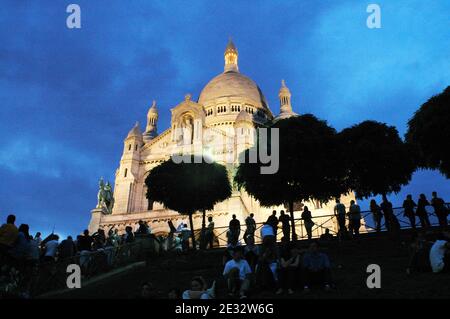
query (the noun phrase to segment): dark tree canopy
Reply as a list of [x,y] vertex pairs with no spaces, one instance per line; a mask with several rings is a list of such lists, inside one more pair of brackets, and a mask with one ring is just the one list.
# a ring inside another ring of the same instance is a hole
[[[256,198],[264,206],[280,205],[291,202],[317,199],[324,202],[345,192],[341,182],[344,171],[340,165],[336,131],[325,122],[309,114],[289,118],[275,122],[270,128],[279,128],[279,169],[277,173],[264,175],[260,173],[260,166],[266,166],[259,161],[253,164],[247,161],[239,166],[235,178],[236,186],[245,188],[248,193]],[[249,150],[244,154],[248,158]],[[273,147],[269,145],[269,151]]]
[[[192,214],[198,211],[212,210],[215,204],[224,200],[231,196],[231,187],[226,168],[220,164],[214,163],[208,163],[203,160],[191,157],[190,163],[176,163],[171,159],[168,160],[151,170],[145,182],[148,188],[147,197],[154,201],[161,202],[165,207],[190,216],[191,229],[193,234]],[[193,238],[194,248],[195,246],[195,239]]]
[[346,165],[348,170],[347,175],[347,184],[349,188],[355,191],[357,198],[366,198],[380,194],[396,193],[400,191],[402,185],[408,184],[416,167],[413,155],[410,147],[401,140],[395,127],[374,121],[366,121],[346,129],[339,133],[339,138],[342,144]]
[[441,93],[432,97],[418,109],[408,123],[408,130],[406,134],[406,141],[415,147],[419,162],[419,166],[425,168],[437,169],[448,178],[450,178],[450,152],[448,149],[450,142],[450,85]]

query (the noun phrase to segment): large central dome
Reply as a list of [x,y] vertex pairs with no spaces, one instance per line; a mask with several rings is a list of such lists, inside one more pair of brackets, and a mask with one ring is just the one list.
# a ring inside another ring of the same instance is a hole
[[201,93],[198,102],[205,106],[212,104],[218,99],[223,98],[239,99],[246,100],[248,99],[253,101],[255,107],[267,109],[268,108],[266,100],[260,89],[253,80],[242,74],[235,71],[229,71],[221,74],[212,79],[204,88]]
[[239,111],[241,107],[252,114],[260,110],[260,115],[272,117],[271,113],[266,100],[260,89],[253,80],[239,72],[238,63],[238,51],[230,38],[224,54],[225,65],[223,73],[213,78],[203,89],[199,97],[198,103],[203,105],[207,110],[216,107],[223,110],[220,114],[222,118],[229,110],[229,106],[235,105],[231,109],[232,112]]

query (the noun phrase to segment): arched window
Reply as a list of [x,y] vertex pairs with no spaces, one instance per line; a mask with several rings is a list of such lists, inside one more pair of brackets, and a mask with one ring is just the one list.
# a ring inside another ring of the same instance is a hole
[[130,143],[128,149],[130,151],[132,146]]
[[127,174],[128,170],[129,169],[125,168],[124,175],[125,179],[127,176]]

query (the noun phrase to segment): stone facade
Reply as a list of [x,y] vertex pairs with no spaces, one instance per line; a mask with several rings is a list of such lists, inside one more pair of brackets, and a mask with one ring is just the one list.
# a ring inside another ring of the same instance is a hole
[[[145,179],[150,171],[173,154],[207,154],[217,162],[226,165],[232,179],[239,153],[253,145],[255,141],[255,128],[263,126],[274,117],[263,94],[254,81],[239,72],[238,65],[238,51],[230,40],[224,55],[225,63],[224,72],[212,79],[202,91],[197,102],[193,101],[190,95],[186,96],[183,101],[171,109],[171,127],[157,135],[158,112],[155,101],[148,112],[146,129],[142,133],[137,122],[124,140],[123,154],[115,176],[114,191],[114,206],[111,214],[104,214],[101,209],[94,209],[89,227],[91,233],[99,228],[117,228],[121,231],[128,225],[135,227],[139,220],[146,220],[155,234],[163,234],[169,231],[167,221],[172,220],[175,226],[182,222],[187,222],[188,218],[165,208],[159,203],[149,201],[146,197]],[[234,189],[231,198],[216,205],[213,211],[206,212],[214,218],[216,227],[227,226],[234,213],[243,225],[244,220],[250,213],[254,213],[257,222],[265,221],[274,208],[278,211],[284,207],[264,208],[245,192]],[[295,116],[291,104],[291,93],[283,81],[279,94],[280,104],[280,113],[275,119]],[[332,205],[322,206],[317,203],[307,203],[314,216],[332,214]],[[200,212],[193,217],[195,229],[201,227],[202,218]],[[342,202],[347,206],[354,197],[350,195],[342,198]]]

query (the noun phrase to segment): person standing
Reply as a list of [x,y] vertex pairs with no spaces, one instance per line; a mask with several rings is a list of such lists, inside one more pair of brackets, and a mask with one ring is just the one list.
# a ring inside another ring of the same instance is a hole
[[39,246],[40,246],[42,242],[41,233],[42,232],[37,232],[34,238],[34,239],[38,245]]
[[312,220],[312,215],[307,206],[304,206],[304,211],[303,211],[301,216],[304,222],[304,225],[307,233],[308,239],[311,239],[312,237],[312,228],[314,224],[314,223]]
[[359,236],[359,229],[361,225],[361,213],[360,206],[356,204],[354,200],[351,200],[350,204],[349,213],[349,224],[350,234],[351,236],[355,236],[355,238]]
[[22,261],[29,260],[31,256],[31,248],[30,243],[29,226],[26,224],[21,224],[18,229],[18,236],[14,245],[10,252],[12,256]]
[[230,234],[229,237],[229,241],[234,243],[239,241],[240,230],[240,221],[237,219],[235,214],[233,214],[232,217],[231,221],[229,223],[229,230]]
[[92,250],[93,239],[92,238],[89,234],[89,232],[86,228],[86,230],[84,230],[83,235],[78,238],[77,243],[77,249],[80,253],[84,251],[89,252]]
[[15,221],[16,219],[15,215],[9,215],[5,224],[3,224],[0,228],[0,253],[4,253],[5,254],[13,247],[17,239],[19,231],[15,225]]
[[55,234],[51,234],[49,239],[50,240],[45,243],[45,245],[44,262],[54,262],[59,244],[59,236]]
[[381,224],[382,214],[380,206],[378,205],[374,199],[372,199],[370,203],[370,210],[372,213],[372,215],[376,232],[380,232],[381,230]]
[[347,232],[346,223],[346,210],[344,204],[340,203],[340,199],[336,198],[336,204],[334,208],[334,213],[337,219],[338,223],[338,233],[339,237],[345,236]]
[[181,243],[183,252],[184,251],[188,251],[189,249],[189,240],[191,236],[191,231],[188,227],[187,224],[184,224],[181,230],[181,238],[182,242]]
[[436,191],[432,191],[432,197],[431,204],[438,219],[440,227],[442,228],[446,228],[448,224],[447,218],[448,214],[448,210],[445,205],[445,203],[443,199],[438,197]]
[[210,249],[213,248],[214,236],[214,229],[215,225],[212,216],[209,216],[208,219],[208,224],[205,235],[206,235],[206,247],[204,248],[208,248],[208,244]]
[[275,240],[277,236],[278,225],[279,221],[277,217],[276,216],[277,213],[276,210],[273,210],[271,217],[270,215],[267,221],[272,227],[275,235]]
[[290,228],[291,230],[290,223],[290,216],[286,214],[285,214],[284,210],[281,210],[279,220],[281,222],[282,226],[283,238],[282,240],[285,242],[289,242],[290,238]]
[[254,234],[256,230],[256,223],[254,219],[254,215],[253,213],[249,213],[251,214],[245,219],[246,229],[245,233],[244,234],[244,242],[247,243],[248,243],[248,239],[249,237],[253,237],[254,239]]
[[426,206],[429,206],[430,204],[426,198],[425,194],[420,194],[418,202],[417,207],[416,213],[419,218],[422,228],[429,228],[431,225],[429,219],[428,214],[426,210]]
[[415,215],[414,208],[418,206],[416,204],[413,200],[412,197],[413,196],[409,194],[403,203],[404,212],[404,216],[408,218],[413,229],[416,229],[415,220]]
[[383,194],[383,199],[381,204],[380,207],[384,215],[386,226],[388,231],[390,232],[397,233],[400,229],[400,225],[393,211],[392,203],[388,201],[387,196]]

